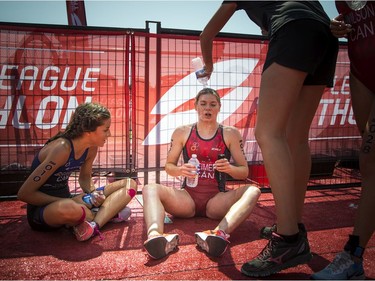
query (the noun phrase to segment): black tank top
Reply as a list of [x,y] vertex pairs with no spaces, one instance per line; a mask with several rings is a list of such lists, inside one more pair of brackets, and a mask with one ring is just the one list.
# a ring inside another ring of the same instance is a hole
[[[88,153],[88,147],[85,151],[82,156],[78,159],[73,158],[75,154],[74,147],[72,141],[68,139],[70,143],[71,147],[71,152],[67,161],[65,164],[57,169],[52,176],[47,179],[47,180],[39,190],[40,191],[49,195],[64,198],[69,198],[70,194],[68,182],[69,178],[73,172],[79,171],[82,165],[85,161]],[[40,164],[39,157],[39,152],[34,158],[31,167],[31,171],[35,170]]]

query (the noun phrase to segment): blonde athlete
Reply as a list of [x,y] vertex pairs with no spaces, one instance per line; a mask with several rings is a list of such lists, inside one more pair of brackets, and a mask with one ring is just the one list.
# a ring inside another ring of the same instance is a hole
[[[144,203],[144,214],[148,239],[144,242],[144,246],[150,256],[155,259],[163,258],[177,247],[179,239],[178,234],[164,234],[164,222],[165,212],[180,218],[191,218],[195,216],[201,216],[220,221],[215,229],[195,233],[197,244],[210,255],[217,257],[222,255],[227,248],[229,241],[229,236],[241,223],[247,219],[255,206],[260,195],[260,190],[255,186],[242,186],[237,189],[228,191],[225,190],[225,175],[220,179],[215,176],[215,171],[227,174],[236,179],[246,179],[248,174],[248,165],[244,154],[242,138],[238,130],[234,127],[220,125],[216,120],[221,107],[220,97],[216,91],[207,87],[198,93],[195,100],[195,106],[198,116],[198,122],[176,128],[172,136],[171,145],[167,158],[165,169],[168,174],[172,176],[193,177],[196,169],[193,165],[187,163],[192,154],[196,154],[200,163],[198,186],[191,188],[184,183],[182,189],[178,189],[158,184],[150,184],[145,186],[142,192]],[[182,153],[184,160],[184,164],[178,165]],[[225,158],[219,160],[219,154],[224,154]],[[233,163],[228,160],[233,159]]]

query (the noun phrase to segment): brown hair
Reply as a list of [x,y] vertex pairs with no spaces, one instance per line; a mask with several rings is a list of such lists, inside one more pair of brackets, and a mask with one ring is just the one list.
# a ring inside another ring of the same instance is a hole
[[221,99],[219,95],[214,89],[210,88],[205,88],[201,90],[200,90],[196,96],[195,99],[195,104],[197,104],[201,96],[206,94],[210,94],[214,95],[219,104],[221,105]]
[[111,117],[109,110],[105,107],[99,104],[95,103],[85,103],[80,105],[76,108],[66,129],[64,132],[59,132],[54,136],[50,138],[47,142],[48,143],[60,137],[64,137],[69,139],[73,139],[81,136],[85,132],[93,132],[107,120]]

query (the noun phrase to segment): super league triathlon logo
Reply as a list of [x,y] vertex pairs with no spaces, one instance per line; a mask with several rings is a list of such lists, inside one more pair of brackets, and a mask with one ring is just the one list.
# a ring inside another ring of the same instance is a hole
[[[165,93],[153,108],[150,114],[163,116],[159,123],[155,125],[144,140],[143,145],[155,145],[166,144],[170,142],[171,136],[175,128],[181,125],[197,122],[197,115],[194,109],[183,111],[174,111],[180,106],[191,99],[195,98],[197,92],[203,87],[197,80],[194,71],[179,81]],[[241,85],[252,73],[258,63],[259,59],[253,58],[246,59],[235,59],[218,62],[214,66],[215,70],[210,79],[208,86],[217,90],[230,88],[233,89],[221,98],[221,110],[218,116],[218,123],[224,121],[238,109],[248,97],[254,87],[245,87]],[[197,88],[192,86],[190,85],[197,85]]]
[[351,1],[346,1],[347,5],[353,10],[356,11],[360,10],[366,5],[367,1],[365,0],[364,1],[360,0],[358,1],[355,0]]

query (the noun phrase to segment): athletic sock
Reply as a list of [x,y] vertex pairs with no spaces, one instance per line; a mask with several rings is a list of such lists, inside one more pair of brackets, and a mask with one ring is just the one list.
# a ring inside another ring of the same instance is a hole
[[299,232],[293,235],[281,235],[279,234],[284,240],[286,243],[291,244],[296,242],[297,241],[298,241],[299,236]]

